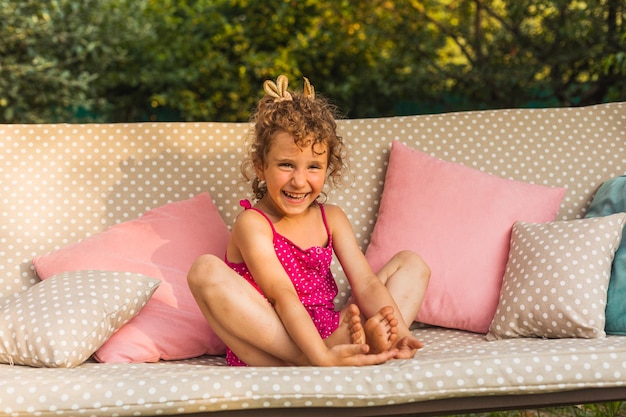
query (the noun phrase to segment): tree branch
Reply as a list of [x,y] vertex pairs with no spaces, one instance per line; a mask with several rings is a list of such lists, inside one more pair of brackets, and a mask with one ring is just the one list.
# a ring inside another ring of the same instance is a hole
[[419,12],[426,20],[434,25],[445,35],[454,41],[454,43],[458,46],[465,57],[473,64],[476,62],[476,58],[474,54],[467,48],[466,44],[462,40],[462,38],[458,37],[454,32],[431,16],[426,12],[424,6],[416,0],[411,0],[411,4],[413,8]]

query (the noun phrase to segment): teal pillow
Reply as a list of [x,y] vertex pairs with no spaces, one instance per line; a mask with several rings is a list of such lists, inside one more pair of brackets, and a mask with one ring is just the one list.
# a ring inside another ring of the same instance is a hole
[[[605,330],[607,334],[626,335],[626,229],[624,231],[621,243],[615,254],[611,274],[607,297]],[[626,212],[626,175],[624,175],[607,181],[603,183],[596,193],[585,217],[595,217],[606,216],[615,213]]]

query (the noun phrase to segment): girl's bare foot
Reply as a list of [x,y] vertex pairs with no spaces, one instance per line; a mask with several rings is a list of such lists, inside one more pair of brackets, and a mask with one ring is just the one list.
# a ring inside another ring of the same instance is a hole
[[368,319],[363,327],[366,341],[370,348],[370,353],[379,353],[387,351],[391,349],[397,338],[398,328],[398,321],[395,317],[393,308],[391,306],[387,306],[380,309],[378,313]]
[[350,339],[351,343],[356,344],[366,344],[366,335],[364,329],[362,325],[360,311],[356,304],[352,304],[348,306],[344,320],[344,322],[348,328],[350,335]]

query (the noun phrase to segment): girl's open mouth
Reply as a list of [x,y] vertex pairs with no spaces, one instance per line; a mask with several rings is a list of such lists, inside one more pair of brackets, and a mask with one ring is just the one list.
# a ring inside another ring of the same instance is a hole
[[308,195],[308,193],[301,194],[291,193],[284,191],[282,191],[282,194],[289,199],[294,200],[304,200]]

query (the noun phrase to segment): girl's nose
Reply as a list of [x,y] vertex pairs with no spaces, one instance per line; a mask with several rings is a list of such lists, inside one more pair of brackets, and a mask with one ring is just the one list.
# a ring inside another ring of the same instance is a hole
[[306,172],[302,170],[294,170],[293,172],[292,181],[294,185],[298,187],[302,186],[306,184]]

